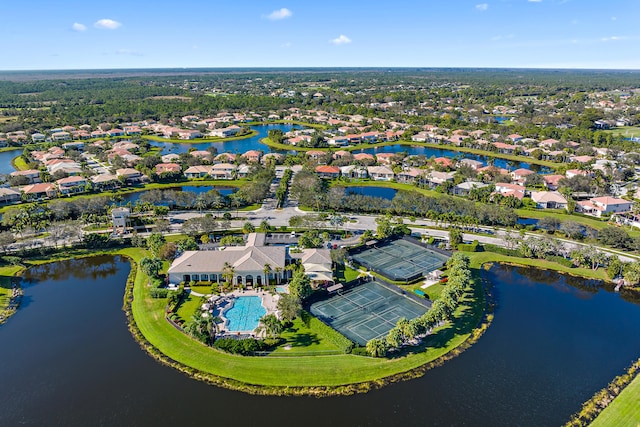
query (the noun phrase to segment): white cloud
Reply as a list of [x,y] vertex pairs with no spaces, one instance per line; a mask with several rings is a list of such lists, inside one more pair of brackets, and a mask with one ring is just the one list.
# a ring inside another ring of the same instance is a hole
[[346,36],[344,35],[340,35],[340,36],[334,39],[330,40],[330,43],[337,45],[348,44],[352,42],[352,40]]
[[292,16],[292,12],[288,9],[286,8],[282,8],[274,11],[265,17],[270,20],[280,20],[288,18]]
[[601,38],[601,41],[605,42],[612,41],[618,41],[627,39],[627,37],[623,36],[613,36],[609,37],[605,37]]
[[480,11],[486,11],[489,7],[490,6],[486,3],[476,4],[475,8]]
[[121,23],[111,19],[100,19],[94,23],[94,27],[98,29],[105,29],[114,30],[118,28],[122,25]]
[[87,27],[83,24],[75,22],[72,26],[72,30],[79,32],[82,32],[87,30]]

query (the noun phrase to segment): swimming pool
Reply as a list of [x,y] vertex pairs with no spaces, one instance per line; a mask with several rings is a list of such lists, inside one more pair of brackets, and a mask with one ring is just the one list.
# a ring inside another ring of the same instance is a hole
[[281,293],[288,293],[287,288],[284,286],[276,286],[276,292]]
[[226,311],[224,315],[227,319],[227,329],[232,332],[249,331],[253,331],[258,327],[260,318],[266,314],[266,310],[262,305],[261,298],[257,296],[240,296],[235,299],[232,307]]

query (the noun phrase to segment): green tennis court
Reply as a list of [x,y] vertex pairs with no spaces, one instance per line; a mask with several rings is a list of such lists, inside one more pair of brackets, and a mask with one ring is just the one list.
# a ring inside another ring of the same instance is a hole
[[374,281],[363,284],[341,293],[332,296],[325,300],[312,304],[310,308],[311,313],[353,341],[364,346],[371,339],[385,336],[394,327],[400,318],[412,319],[421,315],[427,311],[430,306],[430,301],[417,302]]
[[359,253],[351,255],[351,258],[359,264],[373,271],[378,272],[388,278],[395,281],[406,281],[423,276],[434,270],[441,268],[446,262],[448,258],[447,256],[402,239],[374,245]]

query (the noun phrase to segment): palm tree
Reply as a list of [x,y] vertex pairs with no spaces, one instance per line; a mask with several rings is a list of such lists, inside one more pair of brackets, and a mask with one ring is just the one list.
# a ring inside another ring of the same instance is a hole
[[222,276],[224,280],[228,283],[232,283],[235,272],[235,271],[234,267],[227,262],[225,262],[223,266],[222,272]]
[[263,272],[265,276],[265,282],[263,282],[267,285],[269,285],[269,277],[272,270],[272,269],[270,265],[271,264],[265,263],[263,268]]
[[276,274],[276,283],[279,284],[280,282],[280,277],[283,270],[283,268],[279,266],[276,266],[274,270]]
[[386,340],[375,338],[366,343],[366,349],[369,354],[374,357],[385,357],[387,350]]
[[269,314],[260,318],[260,322],[257,330],[258,334],[263,333],[268,337],[276,337],[282,332],[283,328],[282,324],[274,314]]

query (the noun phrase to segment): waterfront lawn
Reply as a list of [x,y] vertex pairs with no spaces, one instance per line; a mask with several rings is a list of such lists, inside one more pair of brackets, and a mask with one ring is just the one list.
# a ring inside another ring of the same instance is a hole
[[178,319],[186,322],[190,321],[195,313],[198,312],[202,304],[202,297],[189,294],[186,298],[183,299],[177,310]]
[[601,268],[596,270],[578,267],[571,268],[554,262],[541,259],[536,259],[516,257],[512,257],[490,252],[479,252],[477,253],[468,253],[470,260],[470,264],[472,268],[479,268],[484,264],[494,262],[532,267],[540,269],[552,270],[557,271],[571,275],[583,277],[591,279],[597,279],[607,281],[609,280],[605,269]]
[[20,155],[13,159],[12,163],[15,169],[19,171],[30,169],[25,159],[22,155]]
[[[148,341],[168,357],[210,375],[232,387],[242,389],[243,385],[236,382],[271,387],[291,387],[336,386],[373,381],[417,368],[446,354],[466,341],[482,317],[484,306],[484,294],[481,286],[475,286],[473,298],[464,301],[455,313],[454,322],[436,330],[429,340],[436,345],[419,352],[413,349],[406,354],[392,358],[372,358],[347,354],[323,356],[275,357],[247,357],[223,353],[196,341],[171,326],[164,318],[165,300],[150,299],[145,285],[147,280],[143,272],[138,268],[135,282],[132,309],[137,326]],[[146,251],[138,249],[130,249],[122,251],[138,261]]]
[[598,416],[591,424],[590,427],[627,426],[636,426],[640,425],[640,411],[637,409],[640,408],[640,376],[637,376]]
[[338,354],[342,352],[334,345],[327,340],[322,338],[317,332],[307,326],[299,319],[295,319],[291,327],[285,330],[280,336],[286,341],[276,348],[270,355],[273,356],[306,355]]

